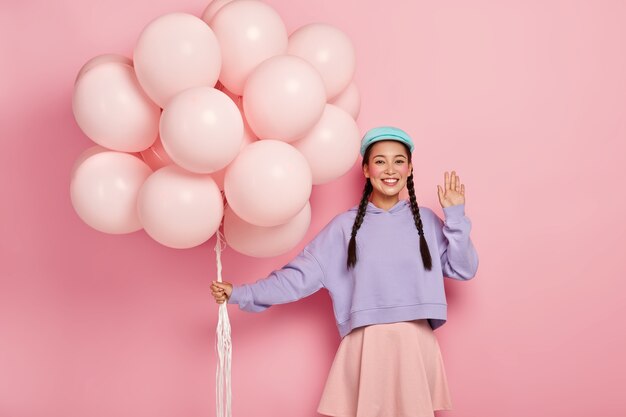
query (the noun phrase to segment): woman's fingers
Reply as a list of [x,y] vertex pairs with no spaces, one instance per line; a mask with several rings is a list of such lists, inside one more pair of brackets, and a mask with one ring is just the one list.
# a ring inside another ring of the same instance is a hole
[[226,289],[227,285],[222,283],[216,282],[214,283],[212,283],[211,287],[213,291],[220,292],[224,292]]
[[460,177],[455,173],[457,172],[453,170],[450,174],[446,171],[445,170],[444,177],[444,183],[445,187],[444,190],[452,190],[459,191],[459,187],[461,186]]
[[215,300],[218,304],[222,304],[226,299],[226,295],[223,288],[221,288],[214,284],[211,284],[211,294]]
[[225,302],[227,299],[225,288],[225,284],[218,282],[213,282],[211,285],[211,292],[217,303],[221,304]]
[[211,292],[214,297],[218,303],[222,303],[228,300],[232,291],[232,284],[228,282],[224,281],[220,282],[216,281],[212,281],[211,286]]
[[227,299],[226,295],[224,294],[216,294],[214,293],[213,295],[217,303],[222,303],[226,301]]

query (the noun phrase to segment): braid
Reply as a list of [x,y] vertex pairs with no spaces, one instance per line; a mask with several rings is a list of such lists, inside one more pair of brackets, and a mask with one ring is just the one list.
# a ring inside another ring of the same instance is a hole
[[410,200],[411,209],[413,214],[414,222],[418,231],[420,238],[420,250],[423,262],[424,268],[427,270],[431,270],[432,266],[432,261],[428,246],[426,240],[424,236],[423,227],[415,194],[413,176],[413,171],[407,179],[407,186],[409,194]]
[[356,235],[363,221],[365,215],[369,197],[373,190],[373,187],[371,183],[369,178],[366,178],[366,181],[359,207],[352,230],[351,237],[348,248],[348,252],[347,269],[353,268],[356,263],[357,259],[356,250]]

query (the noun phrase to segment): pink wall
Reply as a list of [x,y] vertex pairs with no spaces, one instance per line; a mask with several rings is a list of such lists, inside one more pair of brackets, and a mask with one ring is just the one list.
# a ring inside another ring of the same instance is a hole
[[[418,144],[415,155],[418,201],[442,215],[435,190],[445,170],[457,170],[466,186],[466,211],[473,223],[472,237],[482,259],[477,277],[468,283],[446,280],[450,321],[436,333],[444,355],[455,409],[438,415],[482,417],[492,416],[611,417],[626,413],[625,335],[623,322],[625,206],[624,177],[626,118],[626,3],[619,1],[441,1],[271,0],[290,30],[317,20],[340,26],[354,40],[358,55],[357,78],[363,101],[359,124],[362,131],[379,124],[397,124],[413,134]],[[150,20],[166,12],[185,11],[199,15],[207,3],[199,0],[4,1],[0,9],[0,137],[2,141],[0,190],[0,417],[215,416],[215,330],[218,309],[208,291],[214,275],[214,240],[191,250],[168,249],[141,232],[117,236],[100,233],[85,225],[74,212],[69,199],[69,173],[75,157],[92,143],[79,130],[70,111],[73,82],[80,65],[97,54],[114,52],[131,56],[136,37]],[[233,416],[316,416],[316,406],[339,340],[328,294],[324,291],[255,316],[228,306],[233,330]],[[356,203],[363,179],[356,165],[352,172],[330,185],[315,187],[312,199],[314,216],[307,242],[332,216]],[[224,280],[249,283],[285,264],[304,244],[280,258],[259,260],[225,251]]]

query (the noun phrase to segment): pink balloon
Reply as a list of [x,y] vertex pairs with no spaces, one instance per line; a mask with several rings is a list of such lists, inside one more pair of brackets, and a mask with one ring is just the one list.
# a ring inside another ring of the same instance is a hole
[[205,20],[212,28],[216,35],[222,50],[222,68],[219,79],[228,89],[238,95],[242,95],[245,81],[256,66],[268,58],[285,53],[287,49],[288,35],[284,24],[278,13],[270,6],[260,1],[254,0],[238,0],[229,3],[220,8],[211,20]]
[[73,178],[77,169],[85,160],[91,156],[103,152],[111,151],[110,150],[99,145],[94,145],[82,151],[77,158],[74,163],[71,170],[71,177]]
[[218,81],[215,86],[215,88],[224,93],[239,107],[242,102],[242,98],[241,96],[234,93],[227,89],[222,83]]
[[[241,114],[244,124],[244,132],[242,144],[240,150],[247,145],[259,139],[254,134],[250,128],[243,111],[243,101],[241,96],[238,96],[227,89],[218,81],[215,88],[223,92],[235,102]],[[213,177],[221,191],[224,189],[224,177],[228,166],[220,170],[211,173],[212,179]]]
[[321,75],[325,85],[327,98],[331,99],[337,95],[346,88],[352,79],[355,71],[356,57],[352,41],[345,33],[334,26],[323,23],[314,23],[303,26],[291,34],[289,38],[288,53],[305,59],[312,64]]
[[304,237],[310,224],[311,216],[311,208],[309,203],[307,202],[303,209],[293,218],[284,224],[272,227],[262,227],[253,225],[244,221],[238,217],[230,207],[226,207],[224,217],[224,234],[228,245],[237,251],[246,255],[256,257],[270,257],[280,255],[294,248]]
[[305,158],[299,151],[289,144],[275,140],[262,140],[253,143],[245,147],[227,169],[224,180],[224,191],[229,205],[236,214],[245,221],[254,225],[268,227],[286,223],[302,209],[310,197],[312,186],[311,171]]
[[137,209],[141,222],[147,234],[161,244],[173,248],[182,249],[197,246],[210,239],[219,227],[223,214],[223,202],[221,194],[214,181],[209,175],[201,175],[190,173],[175,165],[170,165],[158,170],[148,177],[139,192]]
[[[77,169],[85,160],[91,156],[103,152],[107,152],[111,150],[98,145],[94,145],[81,152],[75,161],[71,170],[71,177],[73,178]],[[136,157],[143,161],[140,153],[128,153],[128,154]]]
[[205,9],[201,17],[204,22],[209,23],[214,16],[217,12],[219,10],[225,5],[233,1],[234,0],[212,0]]
[[163,147],[162,142],[158,136],[153,145],[147,149],[141,152],[140,155],[144,162],[146,162],[150,168],[154,171],[165,166],[170,165],[174,163]]
[[128,152],[134,152],[144,150],[152,144],[157,136],[160,110],[145,94],[139,85],[132,67],[118,62],[106,62],[92,67],[83,73],[77,81],[75,86],[72,103],[74,116],[78,125],[87,136],[96,143],[109,149]]
[[80,218],[91,227],[102,232],[113,234],[120,234],[129,233],[142,229],[136,210],[137,197],[140,187],[152,172],[146,164],[135,156],[121,152],[107,151],[97,153],[88,157],[77,167],[70,184],[70,192],[72,205]]
[[[225,173],[228,168],[228,166],[220,170],[211,173],[211,177],[215,180],[217,185],[220,190],[224,190],[224,179]],[[248,128],[244,128],[244,134],[243,139],[240,151],[246,146],[258,140],[251,132]]]
[[141,85],[152,100],[162,107],[176,94],[190,87],[203,86],[214,86],[218,78],[222,62],[220,47],[213,31],[199,18],[190,14],[182,13],[172,13],[161,16],[149,23],[141,33],[134,51],[134,64],[138,79]]
[[326,97],[323,82],[318,72],[305,60],[296,56],[281,55],[269,59],[260,64],[249,77],[244,88],[243,103],[244,111],[251,128],[260,139],[273,139],[291,142],[304,136],[320,119],[326,103]]
[[99,55],[87,61],[79,71],[75,80],[75,85],[82,76],[91,69],[101,64],[106,63],[112,62],[124,64],[132,67],[133,65],[132,60],[125,56],[117,54],[102,54],[104,55]]
[[356,120],[359,114],[360,110],[361,100],[359,91],[354,81],[352,81],[345,90],[340,93],[339,95],[332,99],[329,103],[337,106],[341,108],[350,114],[352,118]]
[[210,174],[216,183],[221,192],[222,191],[224,190],[224,179],[225,173],[228,167],[225,168]]
[[244,124],[244,142],[246,139],[250,143],[258,139],[258,138],[255,134],[251,129],[248,122],[244,112],[243,103],[243,97],[237,95],[233,93],[229,90],[224,87],[219,81],[215,88],[221,91],[229,97],[237,106],[241,114]]
[[358,158],[360,149],[360,131],[354,119],[345,111],[331,104],[327,104],[323,116],[313,129],[302,139],[291,144],[302,153],[307,160],[312,172],[312,181],[314,185],[323,184],[338,178],[348,172]]
[[200,173],[210,173],[226,167],[236,156],[241,147],[244,129],[241,114],[235,103],[225,93],[210,87],[195,87],[186,90],[173,97],[162,113],[160,125],[160,134],[165,150],[174,162],[191,172]]

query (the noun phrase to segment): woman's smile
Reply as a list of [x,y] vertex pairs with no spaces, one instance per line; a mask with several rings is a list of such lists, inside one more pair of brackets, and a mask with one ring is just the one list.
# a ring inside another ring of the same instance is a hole
[[396,186],[399,180],[398,178],[391,178],[387,179],[383,179],[382,182],[386,185],[391,187]]

